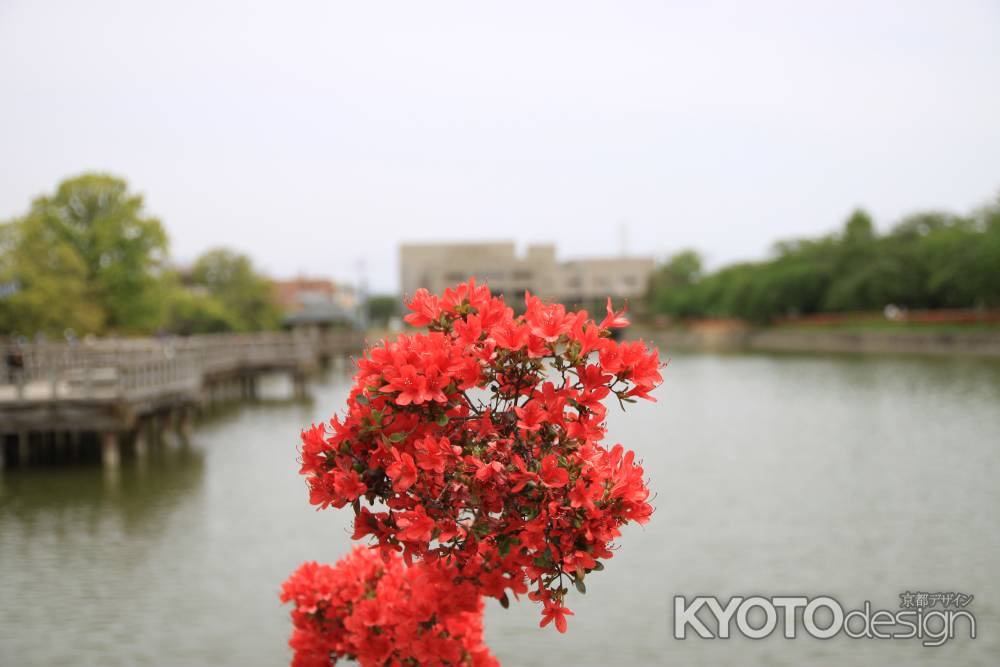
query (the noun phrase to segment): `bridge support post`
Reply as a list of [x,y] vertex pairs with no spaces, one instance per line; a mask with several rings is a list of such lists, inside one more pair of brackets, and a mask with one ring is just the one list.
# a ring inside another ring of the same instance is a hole
[[148,452],[148,430],[146,421],[139,421],[136,426],[133,444],[134,453],[137,461],[142,462],[147,458]]
[[80,453],[81,445],[80,441],[81,437],[80,431],[73,429],[68,432],[67,435],[68,446],[71,460],[76,461],[80,461]]
[[175,426],[177,434],[182,443],[186,444],[190,444],[193,428],[193,410],[188,407],[182,407],[178,409],[175,419]]
[[243,375],[239,378],[240,394],[240,398],[244,400],[255,400],[257,395],[256,378],[252,375]]
[[18,434],[18,465],[21,467],[26,467],[29,462],[30,451],[29,444],[29,431],[20,431]]
[[138,428],[144,429],[147,441],[151,448],[157,449],[162,446],[163,442],[159,432],[160,423],[157,415],[153,414],[144,417],[139,423]]
[[118,467],[120,463],[120,443],[118,431],[106,431],[101,434],[102,458],[102,463],[105,468],[110,469],[114,469]]
[[153,427],[157,442],[168,448],[172,448],[178,444],[176,434],[174,414],[171,410],[170,412],[160,412],[153,417]]
[[306,375],[300,371],[294,371],[292,377],[294,397],[298,399],[305,398],[307,394]]

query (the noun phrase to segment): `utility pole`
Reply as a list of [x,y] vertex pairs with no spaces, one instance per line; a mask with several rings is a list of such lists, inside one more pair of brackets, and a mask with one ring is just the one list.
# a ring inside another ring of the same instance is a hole
[[358,307],[358,325],[363,331],[368,328],[369,322],[367,284],[365,259],[363,257],[358,259],[356,264],[358,273],[357,291]]
[[620,255],[623,257],[627,256],[628,252],[628,231],[627,220],[622,219],[619,224],[619,235]]

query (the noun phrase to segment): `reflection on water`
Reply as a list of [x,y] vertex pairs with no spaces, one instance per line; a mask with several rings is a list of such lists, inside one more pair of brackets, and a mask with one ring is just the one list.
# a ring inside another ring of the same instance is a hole
[[182,446],[154,449],[145,460],[135,462],[123,471],[119,469],[103,470],[98,466],[62,468],[35,467],[6,474],[3,490],[4,538],[10,538],[15,530],[21,530],[25,541],[83,526],[96,531],[102,525],[129,537],[160,532],[165,515],[177,504],[186,500],[189,494],[196,493],[204,473],[204,452],[200,449]]
[[[566,636],[537,628],[538,612],[527,600],[507,611],[488,603],[486,638],[506,665],[996,664],[1000,655],[1000,590],[994,568],[1000,553],[1000,409],[1000,364],[966,360],[693,355],[673,358],[657,403],[637,406],[626,419],[614,410],[609,418],[611,436],[640,452],[656,495],[656,515],[647,527],[627,530],[619,553],[571,605],[576,612]],[[92,467],[9,470],[0,475],[0,665],[270,665],[287,663],[288,620],[276,597],[280,582],[304,559],[334,560],[347,551],[349,512],[311,511],[293,454],[299,428],[343,406],[347,378],[332,375],[317,390],[313,404],[270,402],[225,411],[199,423],[192,445],[152,451],[145,465],[127,464],[112,478]],[[981,635],[930,650],[912,641],[782,639],[672,640],[671,598],[678,594],[832,594],[853,608],[869,598],[876,607],[893,607],[904,589],[972,592]]]

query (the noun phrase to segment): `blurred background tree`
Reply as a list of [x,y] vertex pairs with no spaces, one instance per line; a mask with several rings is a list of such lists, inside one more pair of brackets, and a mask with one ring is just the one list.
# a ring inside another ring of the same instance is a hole
[[366,303],[368,310],[368,320],[372,325],[380,327],[385,327],[389,324],[389,320],[400,313],[400,300],[398,296],[381,294],[383,295],[372,295],[368,297]]
[[158,220],[144,215],[142,196],[130,193],[124,180],[101,174],[88,174],[61,182],[54,194],[37,198],[26,215],[4,225],[2,282],[6,287],[0,322],[3,330],[31,335],[37,332],[56,334],[69,327],[82,333],[106,330],[139,332],[151,330],[162,318],[162,272],[167,250],[166,234]]
[[104,326],[105,314],[88,279],[88,271],[85,263],[69,244],[62,241],[36,219],[27,219],[0,225],[0,332],[33,335],[38,332],[57,334],[68,328],[81,332],[100,331]]
[[167,263],[168,238],[159,220],[145,213],[142,195],[131,192],[126,181],[107,174],[86,174],[60,182],[54,194],[38,197],[24,216],[0,225],[0,334],[61,336],[67,328],[79,335],[108,333],[145,334],[157,332],[196,333],[268,329],[280,326],[282,315],[269,280],[255,271],[248,257],[220,248],[204,254],[188,272],[173,270]]
[[126,332],[149,331],[162,321],[163,305],[162,273],[167,252],[167,238],[160,221],[143,213],[143,196],[129,192],[125,181],[106,174],[87,174],[61,182],[54,195],[37,198],[23,222],[27,227],[40,226],[42,236],[58,244],[68,246],[85,267],[86,289],[103,312],[105,328]]
[[696,251],[688,249],[678,252],[667,260],[658,270],[651,275],[649,285],[649,296],[645,308],[654,312],[669,313],[678,317],[686,317],[693,313],[691,301],[693,293],[691,288],[702,278],[703,262],[701,257]]
[[275,300],[271,282],[255,271],[250,257],[220,247],[204,253],[195,263],[188,277],[188,281],[197,294],[210,297],[218,303],[226,314],[232,331],[247,331],[277,328],[281,324],[282,312]]
[[181,276],[174,273],[171,277],[171,286],[167,293],[165,329],[170,332],[185,335],[228,332],[240,329],[240,324],[235,317],[217,298],[206,291],[195,286],[185,285]]
[[778,242],[774,247],[771,260],[736,264],[705,274],[697,254],[687,250],[668,259],[650,278],[647,295],[647,310],[680,318],[737,317],[764,324],[776,318],[825,312],[880,311],[889,304],[914,309],[1000,307],[1000,196],[995,201],[965,217],[936,211],[918,213],[902,220],[885,235],[878,234],[873,221],[864,210],[853,211],[840,232],[819,238]]

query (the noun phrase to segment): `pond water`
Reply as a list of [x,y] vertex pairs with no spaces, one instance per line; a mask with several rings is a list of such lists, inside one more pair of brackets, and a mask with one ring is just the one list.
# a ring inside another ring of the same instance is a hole
[[[539,610],[526,599],[506,610],[487,601],[486,639],[504,665],[1000,665],[1000,364],[975,360],[850,357],[677,355],[670,364],[656,404],[639,404],[627,415],[611,410],[609,437],[639,452],[655,494],[656,513],[648,526],[627,530],[606,570],[589,578],[587,596],[572,596],[569,633],[537,628]],[[113,476],[93,466],[10,469],[0,473],[0,665],[287,665],[288,610],[278,604],[279,583],[304,560],[334,561],[349,549],[350,512],[312,510],[295,459],[298,429],[341,409],[349,385],[345,375],[333,373],[315,386],[313,403],[265,402],[240,406],[198,423],[191,446],[154,449],[143,466],[127,459]],[[764,640],[673,639],[674,595],[832,595],[853,610],[870,599],[874,608],[897,609],[903,591],[951,591],[972,594],[979,638],[960,637],[934,649],[917,640],[782,638],[779,632]],[[277,378],[268,389],[278,396],[284,389]]]

